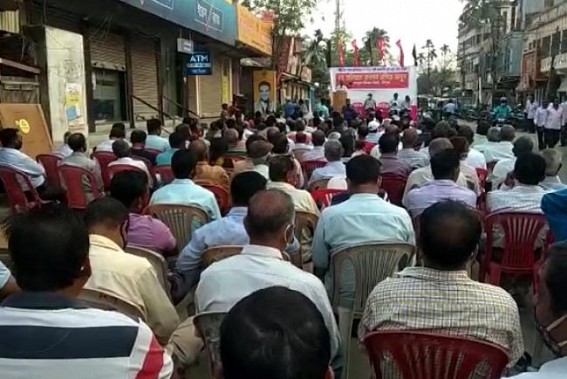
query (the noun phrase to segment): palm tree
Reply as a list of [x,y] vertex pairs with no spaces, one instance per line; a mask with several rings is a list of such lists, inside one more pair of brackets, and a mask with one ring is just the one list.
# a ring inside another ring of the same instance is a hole
[[310,67],[317,66],[323,63],[327,63],[327,42],[323,35],[321,29],[316,29],[313,39],[309,38],[307,40],[307,47],[306,51],[304,55],[304,63]]
[[417,56],[417,61],[419,66],[422,67],[424,64],[426,60],[425,54],[422,52],[420,52]]
[[[390,38],[385,30],[378,28],[374,27],[372,30],[368,31],[363,39],[364,47],[367,51],[370,58],[370,63],[372,66],[375,64],[374,57],[374,52],[373,54],[374,49],[377,45],[377,41],[381,38],[383,38],[385,46],[385,53],[387,53],[390,47]],[[384,59],[384,57],[379,56],[377,51],[377,61]]]
[[449,45],[445,44],[441,46],[439,50],[440,50],[442,59],[442,69],[446,69],[448,65],[450,62],[451,49]]
[[427,65],[427,71],[428,85],[430,91],[432,87],[431,78],[431,71],[434,60],[437,59],[437,53],[433,42],[431,39],[427,39],[424,47],[422,48],[426,50],[425,56],[425,60]]

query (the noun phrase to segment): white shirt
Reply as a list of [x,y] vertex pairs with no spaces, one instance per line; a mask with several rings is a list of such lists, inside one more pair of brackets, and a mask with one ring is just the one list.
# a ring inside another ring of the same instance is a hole
[[536,111],[534,121],[536,125],[537,126],[542,127],[545,125],[547,117],[547,111],[543,106],[539,106]]
[[301,157],[301,161],[326,161],[324,153],[324,147],[322,146],[314,146],[312,150],[303,153]]
[[73,151],[69,146],[68,144],[63,144],[59,149],[54,152],[54,154],[62,158],[63,158],[70,156],[73,152]]
[[471,148],[469,151],[467,158],[465,161],[466,164],[476,169],[482,169],[486,170],[487,168],[486,159],[483,153],[475,149]]
[[381,125],[379,121],[376,119],[374,119],[368,123],[368,130],[370,131],[374,131],[379,129]]
[[152,176],[149,171],[148,168],[144,162],[140,160],[136,160],[130,157],[122,157],[124,158],[119,158],[108,165],[109,167],[117,165],[127,165],[138,168],[139,169],[144,171],[148,177],[150,187],[153,187],[153,180]]
[[34,188],[36,188],[45,182],[45,170],[43,166],[24,153],[14,148],[0,148],[0,166],[4,166],[18,170],[27,174]]
[[508,191],[498,190],[488,193],[487,200],[487,209],[490,213],[503,212],[517,212],[542,213],[541,206],[542,199],[546,192],[543,188],[539,186],[518,185]]
[[[109,139],[102,142],[96,147],[96,151],[102,151],[109,152],[113,152],[112,146],[115,141],[119,139]],[[123,140],[127,142],[130,147],[131,147],[131,143],[129,141],[125,140]]]
[[340,338],[330,302],[323,284],[317,277],[298,268],[282,259],[281,252],[270,247],[254,245],[246,245],[240,254],[222,260],[212,265],[203,271],[195,294],[197,312],[227,312],[240,300],[258,290],[274,286],[282,286],[299,292],[311,300],[321,313],[329,332],[331,340],[331,357],[337,356],[340,346]]
[[532,102],[534,103],[529,102],[529,106],[527,109],[527,118],[531,120],[535,119],[536,111],[537,113],[538,106],[537,102]]
[[538,372],[524,373],[508,378],[509,379],[563,379],[566,377],[567,369],[567,357],[560,357],[562,358],[555,359],[544,364],[543,364]]
[[562,126],[563,120],[563,108],[560,106],[557,110],[551,105],[547,110],[547,116],[546,121],[544,127],[545,129],[554,130],[560,130]]
[[483,151],[486,161],[486,162],[490,162],[497,161],[505,159],[510,159],[514,158],[513,147],[512,142],[506,141],[502,141],[500,142],[488,142],[483,146],[485,151]]
[[493,170],[489,178],[489,181],[492,182],[492,189],[498,189],[501,184],[505,181],[509,173],[513,172],[517,158],[515,156],[514,158],[501,160],[495,165]]

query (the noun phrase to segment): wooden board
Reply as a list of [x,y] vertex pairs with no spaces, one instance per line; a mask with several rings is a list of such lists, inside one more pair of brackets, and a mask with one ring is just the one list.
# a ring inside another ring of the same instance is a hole
[[34,158],[39,154],[43,154],[52,152],[53,148],[52,142],[41,106],[38,104],[16,104],[2,103],[0,106],[0,128],[16,128],[20,130],[23,140],[22,152]]
[[345,91],[337,91],[333,93],[333,99],[332,103],[335,110],[340,110],[345,104],[346,106],[347,92]]

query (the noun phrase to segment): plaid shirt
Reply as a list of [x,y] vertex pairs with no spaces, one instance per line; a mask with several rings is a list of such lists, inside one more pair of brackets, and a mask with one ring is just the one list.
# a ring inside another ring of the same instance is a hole
[[394,277],[387,279],[376,286],[369,296],[358,332],[361,339],[369,332],[378,329],[382,330],[405,329],[470,337],[491,342],[501,346],[508,350],[510,358],[509,366],[513,366],[523,354],[524,350],[518,307],[510,295],[501,288],[471,280],[465,271],[445,272],[423,267],[408,267]]

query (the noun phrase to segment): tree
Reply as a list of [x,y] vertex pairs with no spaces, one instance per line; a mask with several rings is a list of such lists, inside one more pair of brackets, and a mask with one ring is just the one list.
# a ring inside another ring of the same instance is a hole
[[[381,38],[383,38],[385,46],[385,53],[387,54],[389,50],[390,46],[390,38],[385,30],[378,28],[374,27],[372,30],[368,31],[363,39],[364,47],[368,54],[370,58],[370,65],[374,66],[375,62],[380,62],[384,57],[379,56],[379,52],[377,50],[377,41]],[[376,61],[374,59],[374,52],[375,47],[376,49]]]
[[307,48],[303,58],[303,63],[312,69],[312,82],[320,84],[315,88],[315,93],[316,97],[321,98],[328,96],[330,86],[329,67],[331,60],[329,44],[330,46],[330,39],[324,37],[323,32],[319,29],[315,31],[313,38],[309,37],[303,38],[306,42]]
[[435,47],[433,42],[431,39],[427,39],[425,45],[422,49],[426,49],[425,58],[426,66],[426,70],[428,82],[428,88],[432,89],[431,73],[434,61],[437,59],[437,55]]
[[296,36],[302,31],[305,25],[305,21],[310,17],[318,4],[319,0],[243,0],[241,4],[254,11],[265,11],[272,12],[274,16],[274,21],[272,55],[271,67],[275,70],[277,68],[280,57],[282,56],[287,43],[286,39],[291,36]]

